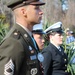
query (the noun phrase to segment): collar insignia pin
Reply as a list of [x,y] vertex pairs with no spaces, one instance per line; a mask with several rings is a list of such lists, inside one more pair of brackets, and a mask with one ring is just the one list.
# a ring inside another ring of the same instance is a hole
[[33,47],[29,46],[29,50],[32,50],[32,48]]

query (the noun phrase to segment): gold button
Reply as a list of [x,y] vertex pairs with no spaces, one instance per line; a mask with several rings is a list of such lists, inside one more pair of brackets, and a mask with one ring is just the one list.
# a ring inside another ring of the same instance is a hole
[[64,71],[67,72],[67,70]]
[[66,59],[63,60],[66,61]]
[[24,37],[28,37],[28,35],[26,34],[24,34]]
[[66,64],[65,67],[67,66]]
[[17,31],[16,33],[15,31],[14,35],[18,35]]

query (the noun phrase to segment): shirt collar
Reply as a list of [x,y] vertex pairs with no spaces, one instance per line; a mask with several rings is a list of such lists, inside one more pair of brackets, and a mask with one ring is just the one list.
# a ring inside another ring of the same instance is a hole
[[51,43],[58,49],[61,47],[54,44],[51,40]]

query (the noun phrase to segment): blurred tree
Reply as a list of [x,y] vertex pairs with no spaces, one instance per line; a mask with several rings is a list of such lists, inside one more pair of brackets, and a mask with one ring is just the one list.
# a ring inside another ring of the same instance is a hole
[[5,15],[1,15],[0,13],[0,43],[5,36],[9,30],[9,24],[7,23],[5,23],[6,17]]
[[[54,23],[58,21],[61,21],[63,24],[64,28],[68,28],[67,27],[71,29],[72,30],[74,30],[75,26],[75,20],[74,22],[75,18],[75,8],[74,10],[75,4],[75,0],[42,0],[46,2],[46,4],[43,9],[44,11],[44,16],[43,17],[44,21],[49,21],[50,23]],[[65,10],[66,10],[65,13],[62,11]],[[63,10],[62,9],[63,7]]]
[[[75,4],[75,0],[42,0],[46,2],[46,5],[42,7],[42,9],[44,12],[43,18],[44,22],[44,23],[48,21],[50,22],[48,23],[54,23],[58,21],[61,21],[63,24],[64,28],[68,28],[67,27],[71,29],[74,29],[75,27],[75,20],[74,22],[75,18],[75,8],[74,10]],[[7,21],[10,23],[11,27],[14,23],[13,22],[12,11],[6,7],[6,2],[2,2],[4,1],[8,1],[6,0],[0,0],[0,13],[5,14],[7,18]],[[63,10],[67,10],[64,14]]]

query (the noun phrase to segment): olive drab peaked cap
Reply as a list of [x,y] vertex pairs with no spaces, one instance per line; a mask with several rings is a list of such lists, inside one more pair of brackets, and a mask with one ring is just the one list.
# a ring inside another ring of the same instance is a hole
[[6,3],[9,8],[13,9],[23,6],[32,4],[33,5],[39,5],[40,6],[45,4],[46,3],[40,0],[8,0]]
[[64,32],[62,28],[62,22],[58,22],[54,24],[47,28],[44,32],[48,34],[53,33],[51,32],[63,33]]

